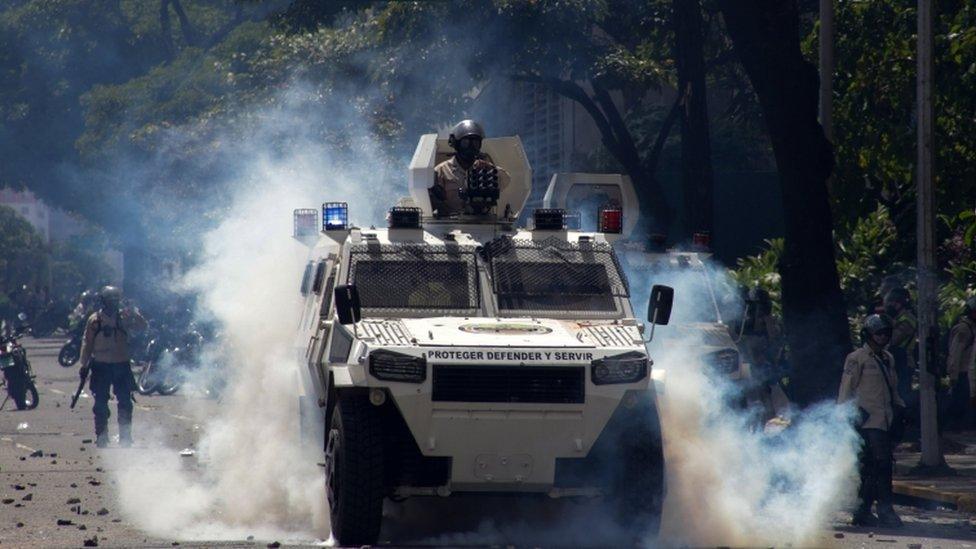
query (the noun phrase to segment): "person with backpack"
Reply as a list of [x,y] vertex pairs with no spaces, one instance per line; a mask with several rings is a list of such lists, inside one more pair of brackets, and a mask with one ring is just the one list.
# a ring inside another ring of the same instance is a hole
[[80,356],[82,366],[80,375],[83,380],[91,372],[90,389],[94,397],[94,410],[96,445],[102,449],[108,445],[107,425],[110,414],[109,405],[109,389],[113,390],[118,403],[119,438],[121,446],[132,446],[131,426],[133,405],[131,395],[134,385],[131,371],[128,344],[129,333],[146,329],[147,323],[136,308],[125,307],[121,309],[122,291],[115,286],[105,286],[100,292],[101,308],[89,317],[85,329]]
[[950,381],[950,394],[947,418],[948,428],[961,429],[976,427],[976,402],[972,401],[976,393],[976,335],[976,295],[966,299],[963,313],[951,329],[949,334],[948,353],[946,363],[947,371]]
[[[885,348],[892,339],[893,323],[884,315],[872,314],[866,318],[862,326],[861,335],[864,345],[847,356],[838,395],[838,403],[853,401],[859,412],[856,427],[863,441],[859,468],[861,480],[859,492],[859,506],[853,515],[851,523],[857,526],[881,526],[898,527],[903,524],[892,505],[893,446],[899,441],[903,420],[904,402],[896,391],[898,376],[894,368],[894,357]],[[877,516],[871,513],[872,504],[877,501]]]

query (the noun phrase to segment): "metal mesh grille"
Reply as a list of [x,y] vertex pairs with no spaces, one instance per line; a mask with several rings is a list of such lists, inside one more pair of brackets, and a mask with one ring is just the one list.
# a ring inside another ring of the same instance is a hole
[[494,241],[485,247],[485,255],[490,261],[494,289],[502,309],[529,310],[584,310],[611,311],[615,309],[614,297],[629,297],[629,290],[612,249],[608,244],[591,242],[571,243],[554,238],[537,241],[503,238]]
[[387,244],[370,243],[351,246],[348,283],[356,284],[359,291],[362,307],[369,309],[423,309],[456,310],[477,309],[480,305],[480,298],[474,252],[455,246],[450,247],[421,244]]

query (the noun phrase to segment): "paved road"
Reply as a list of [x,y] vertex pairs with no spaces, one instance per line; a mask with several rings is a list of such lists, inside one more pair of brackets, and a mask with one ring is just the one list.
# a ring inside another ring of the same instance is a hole
[[[135,413],[136,448],[128,449],[113,446],[99,451],[93,444],[91,400],[86,394],[74,411],[69,409],[70,397],[77,384],[77,366],[65,370],[56,364],[59,340],[25,340],[28,351],[38,377],[40,408],[27,412],[12,411],[10,402],[0,415],[0,547],[80,547],[97,537],[98,547],[157,547],[188,546],[263,547],[273,540],[227,542],[187,541],[144,534],[119,503],[114,471],[128,466],[144,447],[138,436],[151,428],[165,435],[161,437],[174,456],[184,448],[194,448],[200,428],[186,409],[201,413],[217,404],[200,396],[138,397]],[[844,525],[845,515],[838,513],[832,527],[823,531],[815,546],[864,547],[976,547],[976,525],[968,515],[948,510],[931,511],[899,506],[899,511],[905,516],[907,527],[900,531],[855,529]],[[204,466],[196,455],[179,460],[177,465],[190,470]],[[455,543],[469,537],[450,538]],[[115,434],[114,419],[109,424]]]

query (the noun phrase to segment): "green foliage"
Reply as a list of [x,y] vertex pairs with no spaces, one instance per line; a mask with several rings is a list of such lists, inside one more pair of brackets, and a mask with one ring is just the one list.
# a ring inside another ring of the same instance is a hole
[[35,231],[33,227],[12,209],[5,206],[0,206],[0,290],[6,292],[25,284],[36,284],[44,270],[46,249],[41,235]]
[[783,254],[784,242],[783,238],[765,239],[765,248],[758,254],[738,259],[736,268],[730,271],[731,278],[743,288],[750,288],[759,287],[769,292],[773,303],[774,312],[777,316],[781,314],[781,278],[779,272],[779,262]]
[[940,325],[945,329],[949,329],[963,309],[965,300],[976,293],[976,242],[973,237],[976,233],[976,213],[968,209],[954,216],[940,216],[940,220],[950,235],[939,248],[940,262],[946,265],[943,274],[944,283],[940,285],[938,297],[940,316]]
[[892,256],[898,237],[888,211],[884,206],[878,206],[875,211],[856,221],[847,238],[837,240],[837,269],[850,316],[859,318],[871,312],[869,308],[879,296],[877,294],[883,279],[886,275],[903,272],[907,267]]
[[[836,165],[833,184],[835,213],[848,225],[871,212],[879,201],[888,207],[899,236],[894,252],[900,260],[908,260],[914,255],[914,178],[916,131],[916,42],[917,24],[915,3],[895,0],[873,0],[869,2],[841,2],[836,5],[834,111]],[[953,0],[939,3],[934,30],[935,142],[938,203],[941,212],[946,213],[972,207],[971,198],[976,195],[976,93],[976,3]],[[816,60],[816,30],[804,41],[808,56]]]

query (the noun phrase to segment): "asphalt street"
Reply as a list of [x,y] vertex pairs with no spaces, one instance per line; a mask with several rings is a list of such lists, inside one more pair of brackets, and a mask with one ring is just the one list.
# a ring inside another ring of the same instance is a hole
[[[35,371],[40,395],[40,407],[31,411],[17,411],[10,401],[0,414],[0,547],[186,547],[264,547],[278,540],[241,539],[237,541],[188,540],[177,531],[169,537],[151,536],[141,530],[131,511],[120,504],[114,471],[128,464],[148,444],[140,436],[151,429],[175,457],[188,448],[193,454],[174,461],[190,472],[209,465],[196,450],[202,417],[220,403],[201,395],[137,396],[134,420],[135,445],[132,449],[119,448],[116,439],[106,450],[94,447],[92,401],[86,390],[76,409],[69,409],[70,398],[78,383],[78,367],[62,368],[55,362],[61,340],[24,340]],[[846,527],[846,514],[838,512],[832,525],[822,531],[812,547],[976,547],[976,522],[971,516],[952,510],[897,506],[907,525],[900,531]],[[111,434],[117,435],[114,415],[110,422]],[[452,545],[467,538],[449,538]],[[308,546],[322,545],[308,539]],[[518,546],[518,538],[506,542]],[[153,475],[153,469],[144,470],[145,475]]]

